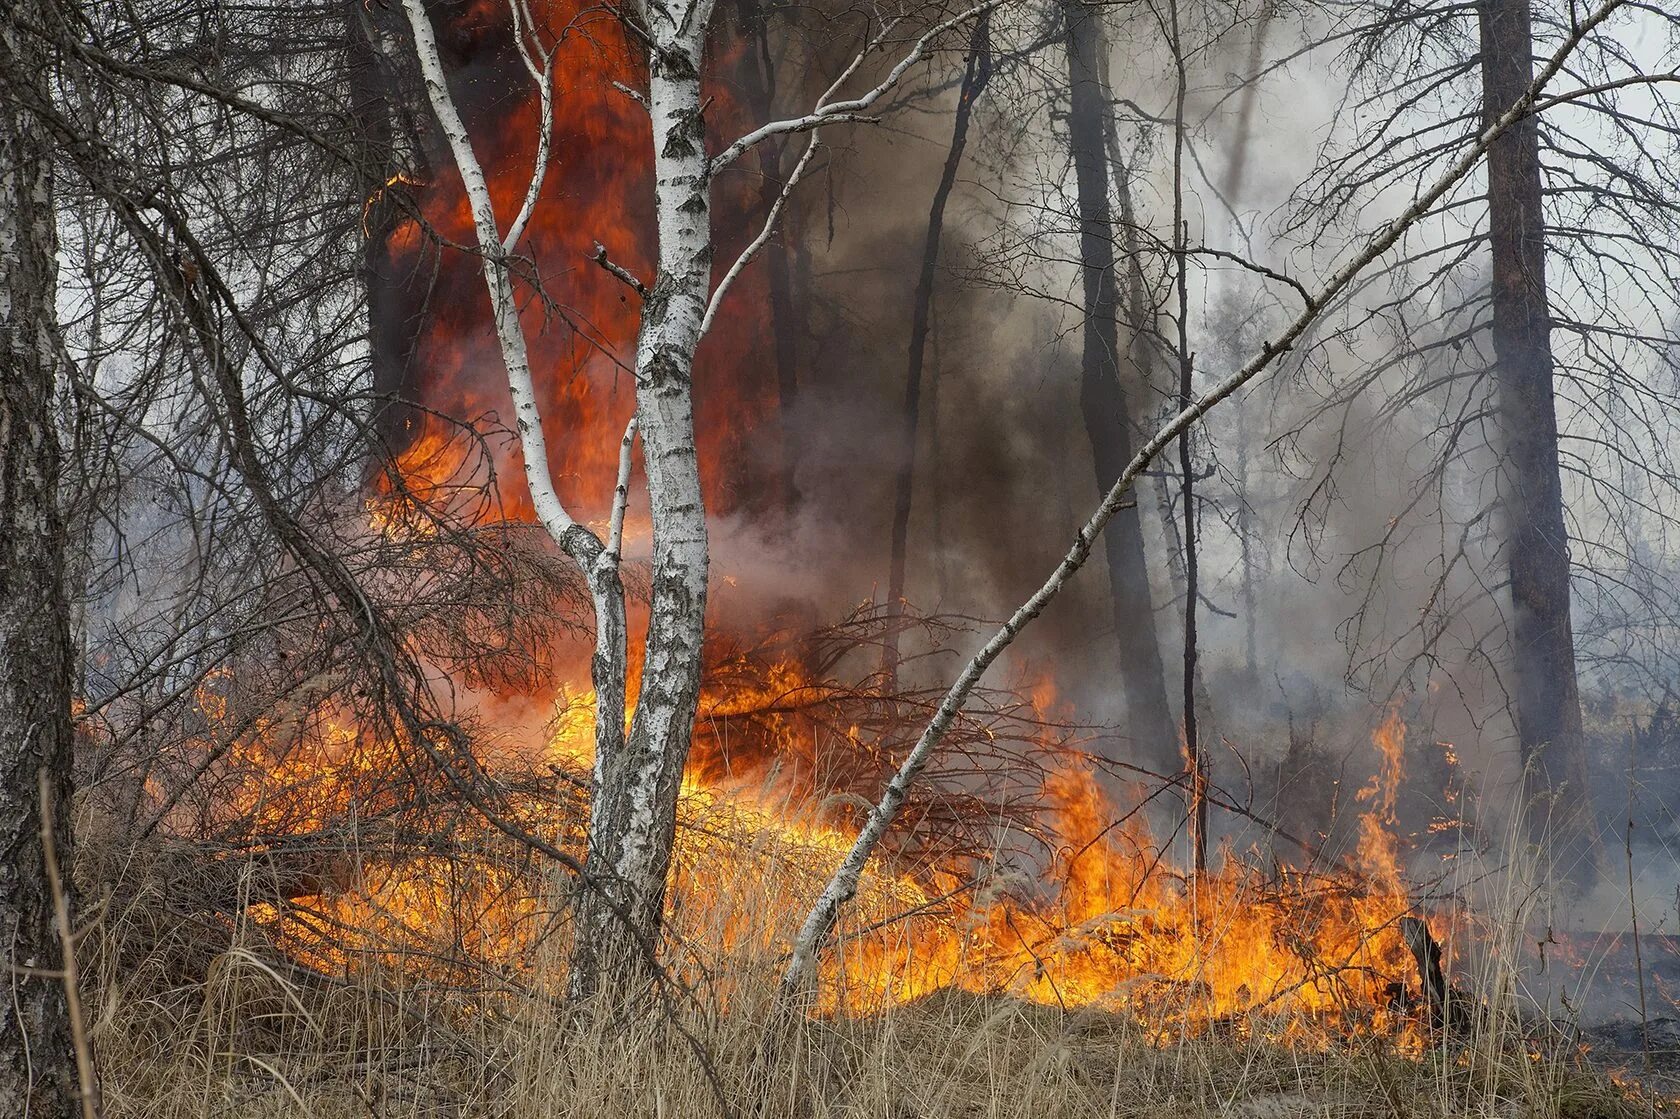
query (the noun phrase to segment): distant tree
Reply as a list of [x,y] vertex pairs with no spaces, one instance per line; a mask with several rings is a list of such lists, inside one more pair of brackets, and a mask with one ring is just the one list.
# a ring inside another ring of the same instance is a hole
[[[1436,217],[1407,239],[1407,253],[1366,281],[1340,325],[1324,330],[1310,364],[1336,383],[1326,395],[1315,385],[1312,415],[1278,441],[1287,450],[1310,430],[1330,437],[1333,450],[1309,465],[1304,520],[1320,520],[1337,491],[1336,471],[1365,440],[1365,423],[1415,422],[1429,460],[1377,542],[1358,548],[1339,576],[1367,588],[1346,630],[1361,670],[1394,678],[1436,662],[1449,643],[1485,667],[1507,698],[1536,838],[1553,839],[1555,863],[1572,875],[1592,877],[1595,862],[1578,670],[1578,624],[1602,635],[1606,608],[1638,599],[1651,615],[1675,617],[1675,598],[1642,578],[1642,532],[1667,533],[1680,515],[1673,464],[1672,307],[1650,297],[1680,276],[1680,183],[1673,170],[1678,117],[1660,86],[1674,79],[1664,60],[1638,57],[1622,35],[1607,30],[1581,41],[1566,72],[1568,82],[1491,145],[1485,177],[1465,183]],[[1338,3],[1332,37],[1353,79],[1335,131],[1290,228],[1320,238],[1377,205],[1394,182],[1426,174],[1454,157],[1457,131],[1493,119],[1532,78],[1535,55],[1575,36],[1583,18],[1573,6],[1522,0],[1486,0],[1478,5]],[[1400,542],[1426,523],[1441,539],[1421,607],[1397,635],[1382,612],[1399,573]],[[1660,36],[1676,17],[1641,4],[1618,4],[1607,19]],[[1476,618],[1493,606],[1498,624]]]
[[[1134,377],[1128,385],[1121,377],[1126,350],[1120,342],[1120,321],[1138,325],[1123,296],[1116,244],[1125,244],[1123,223],[1115,216],[1108,142],[1114,119],[1107,78],[1110,50],[1103,5],[1074,2],[1064,5],[1068,99],[1067,129],[1075,180],[1079,270],[1083,293],[1080,406],[1092,452],[1097,492],[1106,494],[1133,455],[1133,430],[1141,425],[1146,405],[1135,398],[1146,388]],[[1154,761],[1173,758],[1179,740],[1168,701],[1164,663],[1152,597],[1140,514],[1135,505],[1119,510],[1104,532],[1104,549],[1113,609],[1119,689],[1127,698],[1126,736],[1137,745],[1141,757]],[[1129,277],[1136,258],[1124,262]]]

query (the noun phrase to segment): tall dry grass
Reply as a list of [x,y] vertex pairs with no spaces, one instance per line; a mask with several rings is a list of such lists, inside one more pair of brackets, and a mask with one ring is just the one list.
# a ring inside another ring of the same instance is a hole
[[[1525,992],[1521,946],[1541,891],[1520,868],[1467,865],[1462,873],[1480,884],[1474,942],[1449,943],[1463,984],[1477,996],[1457,1028],[1410,1045],[1383,1035],[1315,1036],[1291,1045],[1257,1039],[1264,1029],[1163,1030],[1145,1006],[1106,1011],[1038,1005],[1003,994],[938,993],[911,1003],[804,1021],[768,1068],[760,1062],[778,973],[775,950],[800,911],[801,880],[779,876],[769,855],[762,876],[736,875],[680,905],[677,959],[689,993],[627,1012],[562,1004],[565,934],[540,941],[514,969],[491,969],[471,987],[427,979],[423,965],[397,971],[368,967],[327,980],[287,962],[258,926],[234,919],[211,937],[170,915],[166,884],[130,854],[122,869],[141,883],[106,911],[83,942],[85,996],[109,1119],[431,1119],[445,1117],[509,1119],[762,1116],[771,1119],[1004,1119],[1355,1116],[1609,1119],[1654,1114],[1661,1102],[1626,1091],[1583,1059],[1569,1032],[1548,1026]],[[555,884],[551,908],[564,908],[564,890]],[[762,934],[743,939],[743,922]]]

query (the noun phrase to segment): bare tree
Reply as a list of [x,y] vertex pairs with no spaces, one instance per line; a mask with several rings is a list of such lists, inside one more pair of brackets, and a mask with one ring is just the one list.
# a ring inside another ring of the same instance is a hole
[[[1632,635],[1615,619],[1642,612],[1657,626],[1676,616],[1672,597],[1649,578],[1646,533],[1662,535],[1675,523],[1670,312],[1645,294],[1672,287],[1680,261],[1680,220],[1672,171],[1675,109],[1658,87],[1675,81],[1672,48],[1650,60],[1627,48],[1625,35],[1599,34],[1583,42],[1567,73],[1572,82],[1492,146],[1485,180],[1466,184],[1392,266],[1368,277],[1348,319],[1320,336],[1317,364],[1329,371],[1356,354],[1363,370],[1315,400],[1315,415],[1297,430],[1316,428],[1335,448],[1311,465],[1302,521],[1319,522],[1336,488],[1335,471],[1375,423],[1412,415],[1434,457],[1377,541],[1356,549],[1337,576],[1364,588],[1343,633],[1356,651],[1352,672],[1386,690],[1454,645],[1483,670],[1508,709],[1535,837],[1552,844],[1552,861],[1569,875],[1592,878],[1594,819],[1580,697],[1583,665],[1604,665]],[[1529,80],[1538,52],[1575,36],[1580,12],[1565,4],[1494,1],[1476,6],[1347,4],[1336,34],[1353,78],[1334,138],[1291,226],[1321,236],[1374,200],[1395,178],[1416,176],[1452,157],[1451,135],[1469,123],[1489,121]],[[1441,541],[1419,609],[1399,637],[1382,616],[1401,540],[1427,522]],[[1631,4],[1616,17],[1656,41],[1674,26],[1673,14]]]
[[[1569,535],[1565,524],[1546,268],[1546,221],[1542,190],[1538,119],[1528,117],[1502,135],[1489,149],[1487,193],[1491,258],[1491,333],[1504,452],[1501,462],[1501,488],[1510,588],[1515,715],[1521,752],[1534,803],[1563,791],[1558,810],[1536,819],[1538,837],[1550,828],[1560,833],[1556,855],[1578,875],[1593,876],[1593,861],[1587,849],[1592,824],[1572,622]],[[1483,0],[1479,21],[1484,118],[1489,120],[1532,80],[1534,45],[1530,0]]]
[[[58,933],[54,929],[54,891],[45,860],[44,837],[51,840],[61,860],[69,857],[72,760],[71,692],[74,664],[65,576],[66,531],[60,503],[61,458],[56,413],[60,343],[56,312],[56,220],[52,184],[53,145],[22,93],[40,90],[46,61],[37,44],[18,25],[47,19],[46,4],[28,2],[10,6],[0,21],[0,935],[7,967],[5,1011],[0,1011],[0,1104],[14,1114],[59,1119],[77,1112],[73,1049]],[[55,800],[52,830],[44,833],[42,791]]]
[[[1102,6],[1070,2],[1065,8],[1069,98],[1068,131],[1076,178],[1080,273],[1084,291],[1080,396],[1082,413],[1092,450],[1098,493],[1107,493],[1132,457],[1132,431],[1138,415],[1121,380],[1121,349],[1118,326],[1122,308],[1115,248],[1106,139],[1111,111],[1104,79],[1109,51]],[[1127,698],[1127,733],[1149,759],[1171,758],[1178,735],[1174,732],[1148,574],[1141,520],[1136,507],[1121,509],[1105,531],[1104,544],[1113,607],[1119,685]]]

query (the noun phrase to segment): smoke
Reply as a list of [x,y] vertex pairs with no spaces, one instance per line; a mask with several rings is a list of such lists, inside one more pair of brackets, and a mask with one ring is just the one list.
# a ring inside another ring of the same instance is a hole
[[[1509,655],[1492,472],[1498,451],[1473,417],[1490,402],[1485,351],[1447,343],[1460,324],[1430,295],[1409,320],[1407,271],[1369,286],[1271,381],[1216,413],[1196,440],[1196,458],[1214,472],[1200,484],[1202,669],[1216,786],[1345,852],[1348,799],[1378,768],[1370,730],[1396,702],[1410,726],[1401,827],[1417,833],[1456,810],[1450,789],[1477,790],[1495,812],[1518,796],[1503,668]],[[697,372],[702,462],[714,520],[713,627],[746,634],[796,619],[815,627],[885,593],[894,480],[901,453],[909,314],[936,180],[949,144],[955,48],[921,69],[881,124],[829,127],[820,157],[769,251],[784,254],[793,321],[776,320],[769,262],[761,257],[729,298]],[[975,134],[945,218],[916,452],[906,597],[918,610],[982,621],[1006,616],[1053,569],[1098,498],[1078,401],[1080,304],[1059,36],[1048,13],[997,30],[1000,70],[978,107]],[[537,310],[546,424],[566,457],[563,488],[589,516],[601,506],[630,396],[622,368],[634,341],[634,298],[585,259],[596,240],[640,276],[650,274],[644,127],[629,99],[578,77],[562,92],[549,224],[537,223],[528,246],[553,305]],[[1336,258],[1349,224],[1373,221],[1393,198],[1309,230],[1295,208],[1322,168],[1315,154],[1345,89],[1334,72],[1301,64],[1267,77],[1247,112],[1229,90],[1254,64],[1292,54],[1305,31],[1272,23],[1258,53],[1255,35],[1202,25],[1187,116],[1192,125],[1186,211],[1190,243],[1243,254],[1311,283]],[[1129,743],[1101,552],[997,670],[1003,684],[1052,683],[1063,712],[1124,758]],[[402,315],[420,337],[402,384],[424,404],[468,418],[497,411],[500,390],[471,257],[416,257]],[[1152,24],[1118,27],[1111,65],[1119,150],[1132,168],[1145,272],[1158,303],[1170,311],[1171,139],[1158,118],[1172,87],[1172,61]],[[1291,291],[1224,261],[1193,269],[1189,330],[1201,384],[1237,367],[1293,307]],[[511,61],[489,25],[471,24],[451,40],[471,127],[488,134],[510,198],[529,159],[529,100],[507,94]],[[779,114],[807,103],[856,43],[813,15],[772,32]],[[1150,477],[1138,492],[1168,673],[1175,676],[1181,602],[1168,575],[1173,549],[1154,504],[1177,484]],[[718,181],[721,270],[762,221],[760,167],[745,162]],[[754,118],[744,69],[760,59],[738,43],[714,54],[713,142]],[[943,684],[977,636],[961,636],[908,670],[911,685]],[[460,220],[447,170],[436,169],[421,203],[447,236]],[[579,72],[634,69],[598,36],[574,41]],[[1642,910],[1669,911],[1670,876],[1646,869],[1632,890]],[[777,334],[791,334],[793,396],[781,395]],[[1262,837],[1253,826],[1223,819],[1216,833],[1238,847]],[[1444,841],[1418,839],[1419,873],[1452,852]],[[520,509],[515,462],[501,462],[506,505]],[[1616,910],[1610,883],[1575,919]],[[1441,224],[1422,235],[1444,243],[1455,231]],[[1247,151],[1240,179],[1226,162]],[[873,670],[863,649],[851,669]]]

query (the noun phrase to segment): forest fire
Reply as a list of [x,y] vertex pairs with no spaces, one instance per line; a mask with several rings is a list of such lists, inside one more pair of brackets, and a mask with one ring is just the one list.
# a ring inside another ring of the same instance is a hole
[[[973,727],[973,762],[924,802],[900,845],[867,879],[828,967],[823,1006],[865,1011],[949,988],[1131,1013],[1161,1035],[1218,1028],[1300,1040],[1366,1030],[1398,1034],[1410,1019],[1390,1002],[1414,967],[1396,925],[1412,906],[1401,872],[1395,803],[1402,777],[1404,726],[1392,710],[1373,736],[1382,762],[1360,800],[1360,847],[1349,865],[1297,870],[1228,851],[1221,866],[1187,879],[1145,817],[1055,725],[1048,681],[1033,701],[1011,696]],[[304,849],[309,870],[253,901],[248,915],[296,959],[327,973],[387,968],[470,984],[490,975],[516,981],[556,928],[553,882],[416,765],[417,746],[336,706],[299,723],[261,720],[226,753],[225,815],[276,866]],[[771,966],[788,948],[787,916],[802,909],[849,849],[863,796],[873,796],[929,705],[883,691],[880,677],[843,687],[828,661],[724,652],[709,655],[697,734],[683,783],[668,918],[671,935],[704,970],[724,958]],[[617,24],[578,24],[588,13],[562,4],[540,8],[567,86],[556,105],[553,169],[526,236],[519,277],[553,479],[584,520],[604,530],[626,420],[637,312],[619,279],[590,264],[598,241],[629,274],[646,276],[651,262],[641,110],[615,86],[636,70]],[[431,250],[430,237],[470,244],[474,227],[460,179],[443,153],[432,153],[426,176],[397,172],[366,201],[362,225],[385,255],[392,321],[424,323],[416,334],[376,340],[375,364],[417,409],[402,413],[388,471],[374,478],[365,508],[372,536],[399,547],[450,531],[536,519],[511,441],[482,419],[506,411],[506,385],[486,356],[487,315],[476,256]],[[558,637],[554,662],[575,667],[527,695],[461,685],[483,738],[481,760],[504,794],[499,810],[519,827],[581,857],[594,746],[594,697],[574,638]],[[726,515],[782,484],[772,481],[779,385],[765,374],[766,324],[757,315],[727,316],[702,351],[698,452],[710,511]],[[499,212],[513,214],[536,151],[538,99],[530,85],[509,81],[493,96],[464,91],[462,108]],[[447,49],[474,66],[511,71],[517,46],[498,6],[484,0],[449,27]],[[719,187],[721,244],[744,240],[749,199]],[[724,603],[712,609],[713,641],[727,647],[739,628]],[[631,506],[627,553],[645,551],[652,523]],[[382,205],[391,191],[411,191],[419,219]],[[707,111],[720,123],[742,114],[726,97]],[[632,642],[627,677],[634,698],[642,654]],[[214,687],[200,703],[217,735]],[[725,70],[738,61],[726,50],[710,64]]]
[[[1356,867],[1309,872],[1262,867],[1233,853],[1194,884],[1179,876],[1138,812],[1122,813],[1079,751],[1048,740],[1039,744],[1048,767],[1032,814],[1055,848],[1039,865],[1040,882],[977,857],[892,861],[870,878],[825,984],[824,1006],[862,1012],[950,988],[1070,1007],[1098,1007],[1129,1013],[1165,1036],[1216,1028],[1311,1043],[1354,1031],[1414,1031],[1419,1024],[1391,1000],[1394,984],[1408,985],[1413,965],[1396,926],[1413,909],[1401,878],[1392,809],[1400,774],[1404,726],[1392,711],[1374,733],[1384,765],[1364,790]],[[484,824],[456,814],[431,834],[407,820],[383,783],[407,753],[389,741],[367,740],[339,716],[277,750],[271,726],[258,730],[233,753],[230,816],[242,817],[276,867],[302,848],[331,869],[290,885],[291,896],[251,904],[248,917],[299,960],[331,975],[390,969],[469,985],[520,979],[556,926],[541,868],[512,855]],[[785,915],[820,885],[851,844],[845,815],[808,783],[762,763],[798,754],[790,742],[763,740],[737,752],[734,766],[702,735],[683,792],[670,916],[674,939],[708,971],[725,959],[763,967],[785,949]],[[545,743],[496,761],[509,815],[531,830],[578,851],[592,738],[587,694],[560,703]],[[715,709],[762,710],[819,685],[790,664],[771,664],[758,692],[717,696]]]
[[1623,0],[1299,4],[593,0],[12,0],[0,6],[0,1002],[0,1110],[43,1119],[346,1119],[350,1116],[739,1119],[1289,1119],[1306,1115],[1635,1119],[1680,1092],[1680,328],[1680,8]]

